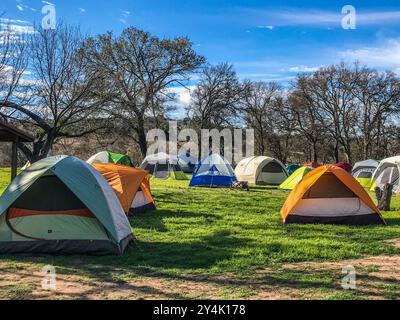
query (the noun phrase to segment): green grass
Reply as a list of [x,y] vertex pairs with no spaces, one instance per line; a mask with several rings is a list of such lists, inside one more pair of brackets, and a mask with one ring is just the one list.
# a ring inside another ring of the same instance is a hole
[[[55,265],[59,273],[79,276],[89,283],[96,281],[109,281],[117,283],[129,283],[143,277],[179,281],[190,280],[220,286],[217,297],[224,298],[241,298],[252,297],[264,284],[285,291],[297,290],[307,296],[328,299],[362,299],[369,295],[359,292],[340,289],[341,270],[287,270],[286,263],[338,261],[369,256],[399,254],[400,250],[383,241],[400,237],[400,198],[393,197],[394,211],[384,213],[388,226],[282,225],[279,211],[288,193],[267,187],[253,187],[250,192],[222,189],[188,188],[188,181],[152,181],[152,189],[159,210],[146,214],[142,214],[130,219],[133,231],[137,239],[130,249],[121,257],[110,256],[100,257],[81,256],[77,257],[49,256],[38,257],[20,256],[2,256],[0,261],[7,266],[19,269],[21,265],[39,269],[46,264]],[[400,285],[395,283],[381,284],[383,298],[397,298],[400,294]],[[0,187],[8,184],[8,170],[0,170]],[[19,291],[9,287],[7,297],[13,298]],[[22,298],[30,287],[26,285],[20,288]],[[225,276],[229,281],[221,283],[217,279]],[[372,270],[361,270],[367,277]],[[271,270],[260,275],[256,270]],[[173,299],[181,296],[171,295]]]

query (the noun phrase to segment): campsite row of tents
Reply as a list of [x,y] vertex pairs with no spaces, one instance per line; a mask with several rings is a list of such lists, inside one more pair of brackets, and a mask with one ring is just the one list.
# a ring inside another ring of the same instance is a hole
[[[108,254],[122,254],[133,236],[128,217],[133,214],[155,209],[155,202],[150,189],[150,173],[161,178],[168,178],[172,173],[175,178],[186,177],[179,163],[179,158],[161,154],[150,156],[145,159],[141,168],[134,168],[128,156],[104,151],[93,156],[86,162],[72,156],[58,156],[46,158],[26,167],[12,182],[0,198],[0,253],[17,253]],[[189,186],[227,187],[237,180],[257,184],[274,184],[286,189],[292,189],[280,213],[284,223],[323,223],[368,224],[386,223],[361,183],[367,183],[368,175],[377,177],[375,184],[395,179],[395,169],[398,173],[397,159],[383,161],[378,165],[372,161],[356,164],[353,170],[354,177],[348,172],[346,166],[336,165],[319,166],[312,162],[296,169],[290,176],[286,167],[278,160],[267,157],[253,157],[242,160],[235,169],[219,154],[211,154],[196,165]],[[187,167],[195,162],[186,158]]]

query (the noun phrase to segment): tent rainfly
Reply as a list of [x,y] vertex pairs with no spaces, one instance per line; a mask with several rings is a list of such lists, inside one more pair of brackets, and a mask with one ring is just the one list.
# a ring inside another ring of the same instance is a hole
[[291,164],[286,167],[286,168],[289,176],[293,174],[299,167],[300,169],[300,166],[296,164]]
[[239,181],[245,181],[252,184],[263,185],[278,185],[282,183],[288,176],[285,166],[278,160],[270,157],[259,156],[242,159],[235,168],[235,175]]
[[313,167],[311,167],[303,166],[299,168],[292,174],[278,187],[279,189],[290,190],[294,189],[294,188],[303,178],[307,173],[314,169]]
[[149,155],[144,159],[140,167],[140,168],[149,172],[154,178],[159,179],[187,180],[188,179],[186,175],[183,171],[178,162],[178,157],[175,155],[171,155],[161,152],[160,153]]
[[91,164],[100,163],[111,163],[124,165],[129,166],[133,166],[132,162],[129,156],[125,154],[120,154],[107,151],[102,151],[94,155],[87,160],[87,163]]
[[146,212],[155,209],[155,204],[150,189],[149,175],[148,172],[140,169],[126,166],[113,164],[93,164],[94,168],[102,174],[116,194],[126,214],[132,215],[134,214]]
[[372,184],[372,180],[371,179],[374,172],[378,166],[379,162],[375,160],[370,159],[368,160],[362,161],[355,163],[352,172],[353,177],[365,188],[370,188]]
[[228,161],[218,154],[211,154],[199,162],[190,182],[189,186],[217,187],[231,187],[232,183],[237,181],[235,174],[231,166]]
[[385,223],[378,209],[373,202],[368,194],[354,178],[346,171],[333,165],[324,165],[308,173],[303,179],[291,192],[281,210],[281,213],[284,223],[324,223],[356,225],[379,224]]
[[34,163],[18,175],[4,192],[0,199],[0,253],[6,254],[17,253],[76,254],[122,254],[132,238],[132,231],[128,220],[114,192],[102,175],[86,162],[71,156],[54,156]]

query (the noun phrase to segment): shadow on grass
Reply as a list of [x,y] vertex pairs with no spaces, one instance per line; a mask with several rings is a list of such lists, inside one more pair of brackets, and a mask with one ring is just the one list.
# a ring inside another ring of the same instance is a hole
[[130,218],[130,223],[133,228],[139,228],[155,230],[159,232],[167,232],[168,230],[165,225],[164,220],[172,218],[197,219],[203,219],[205,223],[212,223],[223,218],[215,214],[209,213],[201,213],[186,211],[178,211],[166,210],[160,209],[162,210],[156,210],[148,213],[144,213],[136,215]]

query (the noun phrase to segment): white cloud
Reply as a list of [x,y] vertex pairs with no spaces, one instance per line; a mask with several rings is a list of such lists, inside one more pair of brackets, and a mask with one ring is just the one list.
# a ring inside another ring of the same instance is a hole
[[318,70],[321,66],[317,66],[311,67],[303,65],[298,65],[300,66],[296,66],[289,68],[289,71],[292,72],[300,73],[305,72],[314,72]]
[[16,8],[20,11],[24,11],[24,8],[20,5],[16,5]]
[[88,11],[84,8],[79,8],[79,10],[81,13],[85,13]]
[[260,29],[266,29],[273,30],[274,28],[274,26],[270,25],[265,26],[261,25],[257,27]]
[[346,50],[339,53],[339,57],[347,62],[358,61],[371,67],[389,69],[400,71],[400,39],[391,39],[388,40],[380,46],[371,47],[367,47],[351,50]]
[[33,27],[33,26],[28,25],[12,24],[4,23],[0,23],[0,29],[1,29],[0,33],[5,34],[5,33],[10,34],[33,34],[35,31]]
[[[295,10],[291,9],[283,10],[265,10],[243,9],[246,13],[250,13],[252,17],[255,21],[268,21],[268,26],[294,26],[303,25],[314,26],[312,25],[321,26],[341,26],[342,19],[345,15],[341,13],[340,6],[337,11],[311,10]],[[357,25],[375,25],[393,23],[397,23],[400,19],[400,11],[386,11],[364,12],[356,10],[356,17]]]
[[185,106],[189,104],[191,100],[191,95],[190,97],[191,92],[194,88],[194,86],[189,86],[187,87],[176,87],[168,88],[168,90],[171,94],[172,93],[176,94],[176,97],[179,103]]
[[43,4],[45,4],[49,5],[54,6],[54,4],[48,1],[42,1]]

